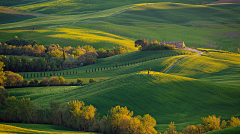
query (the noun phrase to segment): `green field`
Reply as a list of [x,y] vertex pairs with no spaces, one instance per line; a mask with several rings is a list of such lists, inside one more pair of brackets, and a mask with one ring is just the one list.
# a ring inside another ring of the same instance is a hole
[[42,134],[46,133],[48,134],[52,133],[67,134],[65,133],[72,134],[94,134],[96,133],[88,132],[81,132],[77,131],[64,127],[51,125],[35,124],[31,124],[13,123],[0,123],[0,133],[3,134],[10,134],[15,133],[20,134],[27,133]]
[[[79,72],[76,74],[66,75],[62,76],[69,82],[76,82],[76,78],[82,78],[86,85],[90,78],[94,78],[97,82],[83,86],[59,86],[39,87],[17,88],[7,89],[11,95],[21,98],[31,98],[32,102],[40,104],[44,109],[49,107],[49,102],[53,100],[60,100],[64,106],[68,101],[79,100],[84,101],[87,105],[91,104],[96,107],[101,117],[108,114],[108,110],[117,105],[126,106],[137,115],[149,114],[156,119],[157,123],[156,129],[159,133],[167,130],[168,125],[171,121],[175,122],[177,131],[181,131],[189,125],[196,125],[201,123],[201,117],[206,117],[212,115],[221,116],[221,120],[229,120],[232,116],[240,117],[240,89],[240,56],[237,54],[240,42],[240,4],[219,4],[201,5],[202,2],[212,2],[216,0],[173,0],[166,2],[162,0],[103,0],[42,0],[6,1],[0,0],[1,5],[27,13],[48,15],[45,17],[36,17],[23,15],[5,14],[0,13],[0,18],[6,18],[0,20],[0,42],[5,42],[17,36],[30,42],[36,41],[42,45],[58,44],[62,47],[66,46],[70,46],[74,47],[86,45],[92,45],[97,51],[99,48],[110,49],[116,46],[128,47],[131,52],[97,60],[96,64],[60,71],[56,71],[55,74],[65,73],[70,71]],[[134,43],[137,39],[146,39],[150,41],[156,40],[169,42],[184,41],[187,47],[194,47],[216,51],[220,50],[232,52],[233,53],[205,52],[200,56],[189,55],[190,51],[175,49],[177,50],[168,50],[146,51],[139,52]],[[22,124],[6,124],[9,126],[4,126],[0,123],[0,132],[11,133],[78,133],[70,129],[48,125]],[[210,133],[239,133],[239,127],[235,127]],[[182,57],[186,57],[173,67],[167,74],[163,73],[165,70]],[[20,75],[25,76],[35,72],[21,72]],[[106,67],[103,70],[95,72],[95,69]],[[53,72],[46,72],[48,79]],[[150,75],[147,74],[147,70],[151,67]],[[169,55],[176,54],[177,56],[169,57]],[[187,55],[177,55],[182,52]],[[24,78],[29,81],[34,78]],[[115,68],[116,64],[122,67]],[[40,81],[43,77],[36,78]],[[125,63],[130,65],[125,66]]]
[[232,127],[234,128],[229,128],[221,130],[211,132],[205,133],[208,134],[239,134],[240,130],[240,127]]
[[[238,55],[227,54],[221,54],[225,56],[228,56],[229,61],[225,60],[221,60],[214,58],[209,58],[208,56],[218,55],[221,57],[220,53],[212,53],[204,54],[205,56],[198,56],[199,64],[194,64],[186,69],[184,67],[182,72],[177,70],[178,66],[185,65],[187,60],[191,62],[196,56],[192,56],[188,55],[182,56],[167,57],[124,67],[116,68],[108,70],[86,73],[85,70],[90,68],[103,67],[106,65],[113,66],[120,63],[139,61],[147,57],[151,58],[154,55],[162,55],[162,53],[170,52],[172,51],[156,51],[134,52],[111,57],[100,60],[95,64],[83,67],[72,69],[73,70],[78,70],[79,74],[69,75],[65,75],[64,78],[71,79],[84,78],[86,83],[91,78],[103,79],[101,81],[81,87],[75,86],[65,87],[43,87],[31,88],[9,89],[10,95],[17,96],[17,98],[30,97],[32,101],[37,103],[44,107],[49,107],[48,103],[52,100],[59,100],[63,103],[73,100],[82,100],[87,104],[93,104],[101,115],[106,115],[108,110],[117,105],[126,106],[133,111],[135,115],[142,115],[148,113],[154,117],[157,121],[156,130],[163,132],[171,121],[175,121],[178,131],[182,131],[187,125],[201,123],[201,117],[205,117],[209,115],[215,114],[223,119],[227,120],[232,116],[240,116],[239,110],[238,110],[240,100],[239,99],[240,88],[239,81],[240,77],[235,74],[239,74],[239,65]],[[169,72],[171,74],[158,73],[164,71],[170,65],[182,57],[186,57]],[[227,69],[231,70],[232,74],[227,75],[219,72],[222,72]],[[150,66],[152,75],[148,76],[146,71],[140,72],[143,70],[147,70]],[[200,59],[202,59],[208,65],[204,66]],[[221,78],[223,82],[221,82],[216,78]],[[189,69],[191,73],[185,72]],[[215,68],[219,65],[219,69]],[[173,73],[177,71],[180,73]],[[197,77],[195,78],[188,78],[190,77]],[[231,61],[235,59],[237,61]],[[38,78],[40,81],[41,77]]]

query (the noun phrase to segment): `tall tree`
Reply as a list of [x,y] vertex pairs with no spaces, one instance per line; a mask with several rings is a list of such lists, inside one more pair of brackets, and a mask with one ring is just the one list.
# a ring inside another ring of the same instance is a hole
[[67,103],[67,106],[72,114],[74,115],[75,123],[77,126],[78,130],[81,130],[81,123],[82,119],[81,118],[83,111],[84,110],[82,110],[85,104],[83,101],[79,101],[77,100],[76,102],[76,100],[72,102],[71,101]]
[[6,79],[5,74],[3,71],[4,63],[2,62],[0,62],[0,86],[4,86],[4,80]]

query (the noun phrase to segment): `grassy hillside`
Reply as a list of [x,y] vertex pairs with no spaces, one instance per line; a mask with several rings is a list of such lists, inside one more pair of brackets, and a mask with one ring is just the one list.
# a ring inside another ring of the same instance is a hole
[[[161,2],[164,0],[131,0],[133,1],[125,0],[120,1],[116,0],[90,0],[92,1],[84,0],[79,1],[77,0],[56,0],[52,1],[46,2],[41,3],[28,5],[15,7],[15,9],[21,10],[30,12],[29,11],[38,13],[51,14],[73,14],[86,13],[99,11],[108,9],[122,6],[131,4],[146,3]],[[188,3],[195,4],[205,2],[207,1],[201,0],[181,0],[182,3]],[[171,2],[179,2],[179,0],[171,0]],[[210,2],[214,1],[216,0],[207,0]]]
[[184,41],[187,47],[192,46],[206,48],[220,49],[228,51],[237,52],[238,45],[236,44],[240,43],[240,39],[238,33],[239,25],[234,25],[204,24],[191,27],[174,25],[141,25],[129,26],[119,25],[108,23],[92,23],[88,24],[80,24],[65,26],[57,27],[59,26],[51,27],[43,27],[40,29],[34,30],[4,30],[0,31],[0,35],[4,38],[0,38],[1,43],[11,39],[16,35],[20,38],[22,38],[32,42],[35,40],[39,43],[45,45],[54,44],[58,44],[61,46],[71,46],[75,47],[79,45],[84,45],[88,44],[93,46],[97,49],[99,48],[110,49],[114,46],[121,45],[126,47],[127,46],[132,49],[134,45],[133,41],[144,38],[149,40],[168,41]]
[[[59,75],[61,73],[59,72],[63,72],[66,74],[67,71],[78,71],[78,73],[76,74],[66,75],[62,76],[67,79],[88,78],[103,78],[116,77],[120,75],[127,74],[144,70],[148,70],[151,66],[151,70],[160,72],[162,71],[171,64],[171,62],[181,58],[183,56],[179,56],[169,57],[169,54],[174,54],[174,55],[182,52],[188,54],[186,53],[190,51],[176,50],[159,50],[157,51],[153,51],[135,52],[127,53],[110,57],[101,59],[98,59],[96,63],[91,65],[76,68],[67,70],[61,71],[56,71],[55,74],[58,72]],[[100,68],[104,68],[104,67],[109,69],[107,69],[100,71],[95,72],[95,67],[96,69]],[[117,63],[118,67],[120,65],[124,65],[124,66],[124,67],[113,68]],[[31,72],[21,72],[22,77],[24,74],[28,73],[29,77]],[[166,64],[162,64],[162,62],[168,59],[170,58],[170,60],[168,60]],[[48,74],[49,78],[50,77],[50,73],[53,74],[53,72],[47,72],[44,74]],[[155,54],[155,58],[156,58],[161,56],[162,58],[160,58],[153,60]],[[86,69],[91,71],[90,73],[86,73]],[[42,77],[38,77],[38,81],[42,79]],[[26,79],[30,80],[33,78],[27,78]],[[92,68],[93,70],[94,68],[94,72],[92,72]],[[163,58],[163,54],[165,57],[166,58]],[[145,58],[146,60],[148,62],[145,62]],[[126,62],[127,66],[125,66],[125,64]],[[167,58],[166,56],[167,54],[168,56]],[[128,66],[128,62],[130,65]],[[136,64],[133,63],[135,62]],[[111,71],[110,69],[111,66]]]
[[11,14],[4,14],[0,13],[0,18],[4,18],[5,19],[0,19],[0,24],[12,23],[25,20],[27,19],[36,18],[32,16],[17,15]]
[[185,25],[189,26],[197,24],[208,23],[216,23],[221,24],[234,23],[238,23],[239,21],[239,16],[238,12],[240,11],[239,4],[231,4],[209,5],[197,5],[178,3],[164,2],[160,2],[162,3],[151,4],[145,5],[128,10],[120,14],[115,15],[110,17],[97,19],[97,20],[101,20],[117,24],[121,24],[130,25],[138,23],[149,23],[149,22],[157,24],[170,24]]
[[215,114],[223,119],[227,119],[234,115],[235,116],[239,116],[239,95],[240,91],[238,87],[234,87],[221,84],[216,84],[185,77],[161,73],[152,71],[150,76],[145,70],[143,72],[120,75],[118,77],[114,77],[81,87],[45,87],[33,89],[31,88],[9,89],[10,95],[14,95],[18,98],[26,97],[30,97],[32,101],[37,103],[44,107],[49,107],[50,100],[58,100],[64,103],[73,100],[81,100],[87,104],[92,104],[97,108],[99,113],[106,115],[108,110],[117,105],[126,106],[133,111],[135,115],[143,115],[148,113],[156,119],[158,124],[156,128],[159,131],[164,131],[169,123],[173,120],[177,125],[177,130],[182,131],[183,128],[190,124],[196,124],[201,122],[201,118],[210,115]]
[[220,130],[206,133],[207,134],[239,134],[240,130],[240,129],[239,125],[238,127],[234,127]]
[[180,62],[171,69],[168,73],[170,73],[176,75],[186,76],[203,80],[219,83],[226,84],[239,87],[240,85],[239,83],[240,77],[238,74],[240,73],[240,55],[238,54],[228,54],[224,53],[210,52],[211,53],[204,54],[201,57],[197,56],[193,56],[187,57]]
[[65,127],[52,125],[35,124],[31,124],[13,123],[0,123],[0,133],[3,134],[15,133],[19,134],[26,133],[42,134],[46,133],[48,134],[53,133],[64,134],[68,133],[69,134],[94,134],[96,133],[89,132],[85,132],[75,131],[71,129]]

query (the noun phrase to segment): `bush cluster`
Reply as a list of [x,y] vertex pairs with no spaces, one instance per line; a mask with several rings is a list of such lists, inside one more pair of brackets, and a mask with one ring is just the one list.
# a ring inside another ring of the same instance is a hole
[[142,47],[138,48],[142,51],[153,50],[168,50],[175,49],[175,46],[174,46],[167,44],[163,43],[165,44],[159,44],[161,43],[156,40],[148,42],[146,39],[142,39],[140,40],[135,41],[135,47],[136,47],[140,45]]

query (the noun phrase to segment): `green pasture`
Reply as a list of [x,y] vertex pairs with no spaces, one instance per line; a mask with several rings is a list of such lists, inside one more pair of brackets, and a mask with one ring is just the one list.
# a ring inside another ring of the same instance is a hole
[[[169,65],[168,62],[164,64],[163,65],[163,61],[165,61],[170,58],[169,63],[172,60],[179,59],[184,56],[180,53],[184,54],[185,52],[186,56],[189,56],[190,52],[190,51],[177,49],[175,50],[158,50],[154,51],[132,52],[105,58],[100,59],[99,58],[95,64],[80,67],[67,70],[50,72],[45,72],[45,76],[49,76],[46,78],[50,78],[50,74],[56,73],[54,74],[60,76],[60,71],[62,76],[66,79],[70,79],[85,78],[89,79],[92,78],[100,78],[98,79],[109,77],[116,77],[120,75],[127,74],[144,70],[148,70],[151,66],[151,70],[160,72],[164,70]],[[19,72],[19,74],[26,77],[28,73],[28,77],[32,74],[32,77],[35,73],[35,78],[37,75],[40,76],[39,72]],[[24,78],[30,81],[34,77],[30,78]],[[36,79],[40,80],[44,77],[39,77]],[[181,54],[178,57],[178,53]],[[117,64],[118,68],[115,68]],[[155,61],[154,58],[154,54],[155,56]],[[96,68],[96,72],[95,73],[95,68]],[[93,70],[94,72],[92,72],[92,68]],[[71,74],[70,76],[70,72],[71,70]],[[62,75],[63,73],[64,71],[64,75]],[[67,73],[68,71],[68,75],[66,75]],[[174,56],[171,55],[173,54]],[[164,59],[163,57],[164,54]],[[145,61],[146,58],[146,63]],[[126,62],[126,67],[125,65]],[[129,62],[129,67],[128,65]],[[120,65],[121,67],[118,66]],[[105,71],[104,69],[105,66]],[[99,67],[99,72],[98,70]],[[90,73],[89,71],[90,68]],[[87,74],[86,72],[87,69]],[[74,70],[74,75],[73,73]],[[77,70],[77,75],[76,73]],[[169,56],[170,53],[170,57]]]
[[[103,39],[108,40],[107,37],[120,36],[113,40],[120,38],[125,38],[124,40],[128,39],[133,42],[138,39],[158,40],[159,41],[185,41],[186,46],[206,48],[219,49],[236,53],[240,43],[239,22],[239,4],[202,5],[188,4],[192,2],[185,1],[181,3],[175,3],[165,2],[145,4],[132,4],[121,6],[92,13],[69,15],[55,15],[47,17],[40,17],[12,23],[1,24],[0,27],[1,43],[11,39],[16,35],[27,40],[31,41],[35,40],[41,44],[45,45],[54,44],[58,44],[61,46],[75,46],[88,44],[93,45],[96,49],[101,48],[109,49],[120,44],[115,41],[109,42],[105,41],[89,42],[79,39],[78,35],[69,34],[69,32],[58,30],[62,28],[67,29],[69,31],[90,30],[96,30],[100,32],[104,32],[113,35],[101,35]],[[34,27],[38,27],[36,31],[30,30]],[[96,37],[92,37],[88,40],[94,40]],[[119,45],[126,44],[127,43],[122,43]],[[14,31],[20,29],[20,31]]]
[[240,130],[240,129],[239,125],[238,127],[233,127],[220,130],[209,132],[205,134],[239,134]]
[[116,24],[125,25],[131,25],[144,23],[161,24],[170,24],[190,26],[198,24],[209,24],[207,23],[218,24],[239,23],[239,14],[238,14],[240,10],[239,4],[232,4],[210,5],[193,5],[189,4],[187,5],[182,3],[178,3],[162,2],[163,3],[158,3],[151,5],[144,5],[140,7],[134,8],[131,9],[116,15],[102,18],[97,18],[93,20],[99,20],[109,22]]
[[[25,5],[16,5],[15,9],[17,9],[23,11],[39,13],[50,14],[54,15],[71,14],[81,14],[95,12],[104,10],[108,9],[127,5],[132,4],[146,3],[165,2],[162,0],[134,0],[130,1],[126,0],[121,1],[117,0],[90,0],[92,1],[84,0],[79,1],[77,0],[57,0],[44,2],[44,0],[42,2],[38,0],[39,3],[35,4],[30,3]],[[206,1],[202,0],[181,0],[182,3],[193,4],[195,4],[205,2],[212,2],[215,0],[210,0]],[[179,2],[179,0],[172,0],[169,2]]]
[[216,84],[191,78],[168,74],[151,71],[149,76],[146,71],[141,72],[139,71],[136,73],[125,74],[114,77],[80,87],[76,86],[68,86],[50,87],[24,88],[8,89],[9,93],[19,98],[26,98],[30,97],[32,101],[37,103],[45,108],[48,107],[51,100],[56,100],[60,101],[64,104],[69,101],[76,100],[83,100],[87,105],[91,104],[96,107],[101,116],[106,115],[109,110],[116,105],[127,106],[130,110],[134,111],[134,115],[140,115],[149,114],[157,120],[156,130],[161,132],[165,131],[171,121],[176,122],[177,130],[180,131],[188,125],[201,123],[201,117],[205,117],[209,115],[215,114],[223,119],[228,119],[232,116],[239,116],[240,114],[238,109],[240,100],[239,99],[239,95],[240,91],[238,87],[231,86],[223,84]]
[[[240,43],[239,32],[239,25],[204,24],[190,27],[185,26],[173,25],[149,25],[138,25],[130,26],[118,25],[110,23],[92,23],[88,24],[80,24],[57,27],[43,27],[39,29],[35,30],[4,30],[0,31],[1,36],[0,41],[4,42],[11,39],[16,35],[21,39],[22,38],[31,42],[35,40],[39,43],[43,45],[58,44],[61,46],[70,46],[75,47],[85,45],[91,45],[98,50],[99,48],[110,49],[115,46],[119,46],[119,45],[133,49],[134,45],[133,41],[140,39],[146,39],[150,41],[154,40],[163,41],[184,41],[187,47],[192,47],[209,48],[220,50],[229,51],[237,53],[238,45],[236,45]],[[91,34],[90,40],[94,40],[100,36],[103,40],[103,41],[90,42],[86,40],[82,40],[81,37],[77,37],[84,32],[78,32],[81,30],[85,30],[85,32]],[[92,31],[96,31],[104,34],[91,33]],[[62,34],[64,36],[57,37]],[[75,33],[69,33],[71,32],[77,32]],[[61,31],[63,29],[66,31]]]
[[20,15],[10,14],[6,14],[0,13],[0,19],[1,17],[0,22],[0,24],[12,23],[25,20],[27,19],[36,18],[33,16]]
[[72,129],[60,126],[53,125],[41,124],[32,124],[14,123],[0,123],[0,133],[6,134],[9,133],[15,133],[19,134],[26,133],[42,134],[46,133],[49,134],[53,133],[66,134],[66,133],[71,134],[96,134],[91,132],[86,132],[76,131]]

